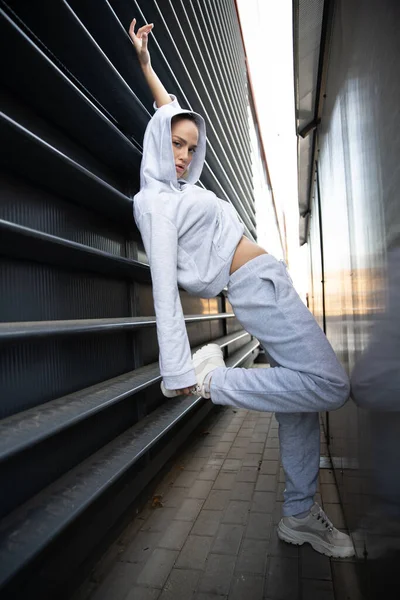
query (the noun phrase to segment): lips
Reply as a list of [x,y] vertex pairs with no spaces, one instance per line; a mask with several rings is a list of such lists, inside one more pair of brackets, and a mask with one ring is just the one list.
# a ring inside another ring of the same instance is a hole
[[176,170],[180,172],[180,173],[184,171],[185,169],[185,167],[184,166],[176,165],[174,166],[176,166]]

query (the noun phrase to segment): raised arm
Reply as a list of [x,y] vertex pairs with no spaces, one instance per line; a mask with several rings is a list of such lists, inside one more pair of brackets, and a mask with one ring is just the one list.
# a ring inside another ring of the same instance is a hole
[[129,35],[133,43],[138,56],[139,62],[146,80],[157,106],[160,107],[173,101],[151,66],[151,61],[148,49],[148,36],[154,26],[153,24],[148,24],[142,27],[135,33],[136,19],[133,19],[129,28]]

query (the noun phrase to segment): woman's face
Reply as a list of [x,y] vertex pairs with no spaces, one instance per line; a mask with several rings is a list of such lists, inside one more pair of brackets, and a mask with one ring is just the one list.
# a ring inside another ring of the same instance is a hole
[[172,145],[177,178],[181,178],[191,162],[198,143],[198,138],[199,134],[197,126],[193,120],[183,118],[176,121],[171,124]]

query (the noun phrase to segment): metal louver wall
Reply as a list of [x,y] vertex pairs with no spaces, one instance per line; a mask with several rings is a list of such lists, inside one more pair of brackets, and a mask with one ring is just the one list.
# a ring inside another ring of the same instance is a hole
[[[141,491],[211,408],[210,403],[194,397],[165,402],[159,391],[158,355],[149,268],[132,215],[132,199],[137,190],[142,138],[153,108],[127,30],[131,18],[156,24],[151,41],[152,63],[169,91],[177,95],[182,105],[204,114],[208,129],[208,150],[201,184],[233,204],[250,237],[256,236],[248,128],[248,98],[243,49],[233,0],[166,1],[88,0],[18,1],[0,1],[1,88],[0,239],[0,435],[0,594],[2,598],[47,598],[67,596],[90,563],[91,557],[109,538]],[[228,365],[249,365],[257,352],[258,343],[240,328],[223,293],[213,300],[196,299],[180,292],[192,349],[213,339],[225,349]]]

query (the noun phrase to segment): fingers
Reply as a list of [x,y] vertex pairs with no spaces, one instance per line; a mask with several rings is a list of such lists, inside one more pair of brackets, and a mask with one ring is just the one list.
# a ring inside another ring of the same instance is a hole
[[132,39],[134,39],[136,37],[134,29],[136,24],[136,19],[133,19],[130,25],[129,30],[129,34]]
[[144,33],[148,34],[153,28],[155,24],[147,24],[138,29],[137,33],[135,33],[136,19],[134,18],[131,23],[129,27],[129,34],[132,39],[138,38],[141,39],[143,34]]
[[190,395],[191,393],[191,389],[189,388],[184,388],[182,389],[176,390],[179,395]]
[[154,26],[153,24],[148,24],[143,26],[138,30],[137,35],[137,37],[142,38],[143,38],[143,35],[148,35]]

